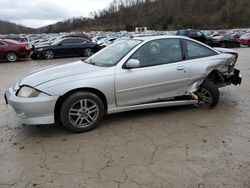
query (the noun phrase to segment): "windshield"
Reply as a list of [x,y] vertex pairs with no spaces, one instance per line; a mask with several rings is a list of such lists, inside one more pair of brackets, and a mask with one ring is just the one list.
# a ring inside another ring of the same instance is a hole
[[119,40],[107,47],[103,49],[96,54],[85,60],[84,61],[88,63],[93,64],[98,66],[109,67],[116,65],[122,58],[136,46],[143,41],[131,39],[122,39],[120,40]]

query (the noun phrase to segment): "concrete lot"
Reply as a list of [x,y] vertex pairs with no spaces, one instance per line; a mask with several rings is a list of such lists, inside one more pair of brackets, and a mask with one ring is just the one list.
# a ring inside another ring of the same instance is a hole
[[244,80],[241,86],[232,86],[221,89],[221,98],[217,107],[212,110],[198,109],[192,106],[154,109],[123,113],[107,116],[96,130],[82,134],[73,134],[66,131],[62,128],[50,125],[42,126],[24,126],[18,125],[13,109],[6,107],[3,96],[6,89],[13,85],[20,79],[30,72],[39,68],[57,63],[64,63],[79,59],[80,58],[60,59],[49,61],[22,61],[15,63],[0,63],[0,112],[0,188],[13,187],[19,188],[30,187],[100,188],[137,188],[141,187],[152,188],[164,188],[173,187],[182,188],[186,187],[191,188],[250,188],[250,182],[250,48],[235,49],[239,52],[239,59],[237,65],[240,69]]

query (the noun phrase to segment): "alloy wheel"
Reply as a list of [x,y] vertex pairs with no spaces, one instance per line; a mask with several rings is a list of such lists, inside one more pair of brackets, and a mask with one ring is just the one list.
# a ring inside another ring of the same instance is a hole
[[204,88],[199,88],[201,89],[197,90],[197,92],[199,100],[199,104],[200,106],[209,107],[213,102],[213,95],[208,90]]
[[99,113],[99,109],[98,106],[95,101],[94,101],[90,99],[83,99],[74,103],[71,107],[69,111],[69,119],[72,124],[77,127],[81,128],[90,126],[95,122],[98,117]]
[[86,57],[90,57],[92,54],[93,53],[91,49],[89,48],[88,48],[84,50],[84,56]]
[[53,59],[54,57],[54,52],[51,50],[47,50],[46,52],[45,50],[44,57],[47,59]]
[[14,53],[8,53],[7,56],[7,60],[10,62],[15,62],[17,59],[17,55]]

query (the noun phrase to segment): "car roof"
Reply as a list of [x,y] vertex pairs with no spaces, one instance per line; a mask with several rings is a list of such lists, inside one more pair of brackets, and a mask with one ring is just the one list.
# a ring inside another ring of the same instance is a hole
[[137,37],[133,37],[133,39],[141,40],[145,41],[149,41],[153,40],[162,39],[174,38],[179,39],[190,39],[190,38],[183,36],[169,35],[160,35],[156,36],[149,36]]
[[4,42],[18,44],[23,44],[18,41],[10,39],[3,39],[0,41]]
[[85,38],[77,37],[67,37],[63,38],[60,38],[64,40],[69,39],[76,39],[87,40]]

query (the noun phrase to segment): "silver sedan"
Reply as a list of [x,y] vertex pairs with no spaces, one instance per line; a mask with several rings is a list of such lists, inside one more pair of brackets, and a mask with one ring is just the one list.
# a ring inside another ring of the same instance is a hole
[[10,104],[14,109],[22,124],[48,124],[59,123],[63,125],[68,129],[75,132],[83,132],[95,128],[104,115],[113,113],[150,108],[180,105],[193,105],[211,108],[217,105],[220,94],[218,88],[232,84],[237,85],[241,83],[240,71],[234,68],[238,55],[235,51],[226,49],[214,49],[199,42],[185,37],[167,36],[156,36],[152,37],[142,37],[126,39],[121,39],[90,57],[76,62],[57,66],[53,66],[42,69],[32,73],[20,81],[13,87],[8,90],[5,95],[6,103]]

